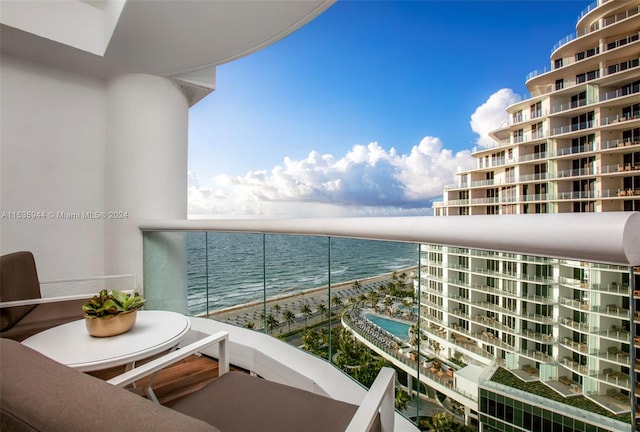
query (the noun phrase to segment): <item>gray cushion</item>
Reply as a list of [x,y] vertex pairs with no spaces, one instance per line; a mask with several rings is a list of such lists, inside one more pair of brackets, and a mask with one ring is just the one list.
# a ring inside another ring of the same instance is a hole
[[194,418],[189,417],[124,390],[55,362],[23,345],[13,340],[0,339],[0,431],[33,431],[64,432],[84,431],[103,432],[126,431],[220,431],[214,427]]
[[[321,432],[344,431],[358,407],[306,391],[237,372],[230,372],[198,391],[182,399],[171,407],[176,410],[214,425],[226,432],[245,432],[250,431],[273,432]],[[380,430],[379,416],[374,430]]]

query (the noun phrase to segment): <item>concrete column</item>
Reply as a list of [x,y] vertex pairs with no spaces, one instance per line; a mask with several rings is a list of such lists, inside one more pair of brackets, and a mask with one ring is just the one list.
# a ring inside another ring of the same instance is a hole
[[413,376],[409,374],[407,374],[407,389],[409,390],[408,394],[409,392],[410,397],[413,397],[413,392],[414,388],[413,387]]
[[[136,275],[138,288],[143,288],[148,308],[186,311],[186,266],[184,237],[158,233],[148,246],[149,256],[143,260],[143,239],[138,227],[141,221],[153,219],[185,219],[187,211],[187,162],[188,102],[180,87],[166,78],[142,74],[125,74],[109,81],[107,89],[107,105],[105,171],[105,209],[107,220],[105,226],[105,271],[109,274],[132,273]],[[154,276],[146,280],[145,274]]]

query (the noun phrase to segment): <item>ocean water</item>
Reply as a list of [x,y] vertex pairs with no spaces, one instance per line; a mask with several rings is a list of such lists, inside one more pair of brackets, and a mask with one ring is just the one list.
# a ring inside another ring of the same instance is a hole
[[329,238],[323,237],[263,234],[191,232],[187,234],[188,301],[190,314],[196,314],[242,304],[263,299],[265,289],[267,298],[328,285],[328,268],[330,263],[332,285],[342,282],[366,278],[417,265],[417,244],[408,243],[332,238],[329,261]]

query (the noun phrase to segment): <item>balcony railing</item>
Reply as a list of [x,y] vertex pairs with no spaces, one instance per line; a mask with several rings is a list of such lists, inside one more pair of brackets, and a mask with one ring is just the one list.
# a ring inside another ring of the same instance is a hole
[[[547,262],[544,256],[569,260],[563,266],[575,262],[603,263],[627,267],[640,265],[640,243],[629,238],[640,232],[640,213],[613,213],[575,214],[393,218],[352,218],[338,219],[169,221],[144,223],[145,296],[150,308],[179,309],[181,304],[192,309],[194,314],[206,315],[239,326],[250,326],[298,345],[313,325],[325,357],[336,361],[341,342],[330,328],[340,325],[340,314],[354,303],[412,323],[424,331],[416,352],[430,352],[429,356],[445,355],[433,351],[432,341],[476,360],[491,361],[504,351],[543,363],[554,363],[558,358],[538,350],[520,349],[518,338],[527,338],[534,342],[549,345],[557,343],[552,334],[519,334],[517,328],[506,327],[501,320],[506,317],[532,324],[560,325],[556,316],[536,313],[535,302],[529,302],[528,311],[513,310],[483,300],[491,287],[460,282],[460,287],[472,287],[470,300],[441,292],[442,298],[457,299],[469,308],[467,313],[439,315],[442,309],[438,301],[417,313],[419,293],[432,291],[427,285],[434,280],[449,284],[449,278],[424,275],[420,259],[432,251],[442,251],[441,245],[448,246],[450,254],[459,251],[476,260],[481,257],[519,262],[522,255],[532,262]],[[519,272],[495,272],[480,268],[475,273],[505,279],[558,284],[558,276],[543,277],[522,275],[518,265]],[[403,294],[392,294],[386,287],[390,281],[397,287],[400,275],[389,274],[394,269],[398,272],[409,267],[404,291],[415,297],[414,304],[402,305]],[[604,330],[592,329],[591,335],[629,342],[632,334],[616,328]],[[406,366],[415,364],[386,344],[372,342],[380,355],[400,361]],[[382,251],[383,262],[394,262],[397,267],[369,272],[378,258],[363,254],[368,249]],[[500,320],[489,322],[476,317],[483,310],[502,315]],[[471,330],[453,329],[452,320],[465,319],[473,326]],[[503,333],[505,340],[483,333],[479,325]],[[436,268],[454,272],[461,269],[442,265]],[[495,291],[496,295],[517,296],[513,293]],[[432,303],[428,297],[423,296],[425,302]],[[328,338],[321,340],[322,331]],[[433,247],[418,247],[422,243]]]

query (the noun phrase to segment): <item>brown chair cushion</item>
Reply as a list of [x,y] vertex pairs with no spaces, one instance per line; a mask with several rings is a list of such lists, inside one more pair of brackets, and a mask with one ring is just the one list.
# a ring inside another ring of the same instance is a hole
[[[36,299],[41,297],[40,287],[34,258],[31,252],[25,251],[4,255],[0,257],[0,301],[4,302],[11,301],[31,299]],[[0,330],[8,329],[33,309],[35,305],[0,309]]]
[[220,430],[199,420],[189,417],[105,382],[62,365],[13,340],[0,339],[0,430],[16,432],[29,431],[67,432],[162,431],[215,432]]
[[0,332],[0,337],[21,341],[33,335],[53,327],[83,318],[82,305],[88,301],[89,297],[84,300],[73,300],[39,304],[20,320],[9,328],[1,331]]
[[[319,432],[344,431],[358,407],[306,391],[237,372],[230,372],[198,391],[178,401],[172,408],[190,416],[198,418],[227,432],[259,431],[264,432]],[[381,427],[378,420],[376,431]]]

